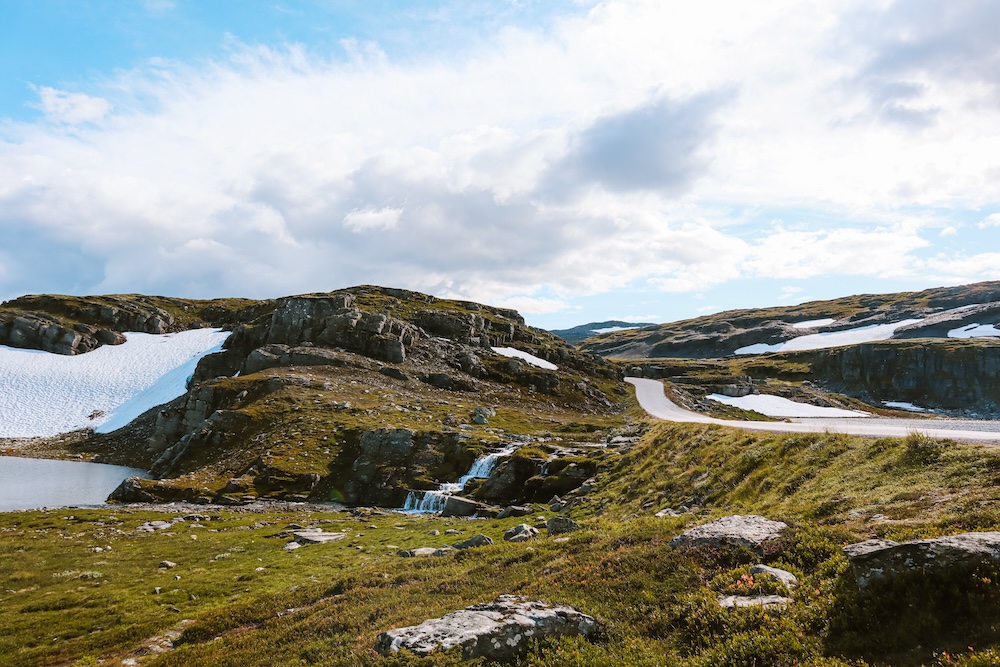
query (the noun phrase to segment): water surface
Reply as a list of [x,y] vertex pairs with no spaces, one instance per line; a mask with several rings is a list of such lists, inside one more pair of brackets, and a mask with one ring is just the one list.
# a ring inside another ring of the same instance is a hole
[[103,505],[107,497],[122,480],[132,476],[147,477],[146,471],[120,466],[74,461],[51,460],[0,456],[0,511],[35,509],[45,507],[90,506]]

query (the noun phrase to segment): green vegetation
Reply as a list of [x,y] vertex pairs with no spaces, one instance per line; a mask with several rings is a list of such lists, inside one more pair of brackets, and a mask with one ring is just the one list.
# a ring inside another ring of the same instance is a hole
[[[0,514],[0,625],[0,665],[94,665],[133,656],[150,667],[201,665],[450,665],[462,662],[454,655],[380,657],[371,650],[377,634],[510,592],[570,604],[600,619],[603,629],[591,640],[544,640],[520,665],[963,665],[996,664],[1000,615],[994,602],[1000,590],[998,568],[983,566],[938,579],[915,578],[861,592],[854,584],[841,546],[873,536],[897,540],[1000,528],[1000,455],[992,450],[913,435],[907,438],[870,440],[834,434],[770,435],[699,425],[656,424],[602,476],[595,489],[568,512],[585,527],[562,542],[544,535],[528,543],[510,544],[500,539],[504,530],[531,517],[501,520],[459,520],[368,511],[353,513],[281,506],[260,511],[211,509],[211,520],[181,522],[152,533],[136,532],[142,522],[184,515],[186,511],[157,512],[126,507]],[[761,557],[743,549],[671,549],[667,543],[684,529],[720,515],[755,512],[791,524],[782,542]],[[800,580],[788,609],[722,609],[714,599],[718,594],[781,593],[776,583],[748,572],[760,561],[793,572]],[[482,532],[497,544],[438,558],[399,558],[398,549],[444,544]],[[348,533],[344,541],[283,551],[289,523]],[[144,646],[173,629],[179,634],[175,649],[157,655]],[[686,505],[692,511],[675,518],[653,518],[658,509]],[[432,537],[430,530],[460,529],[463,535]],[[176,569],[158,569],[161,560],[175,561]],[[536,506],[536,514],[552,516],[546,507]]]

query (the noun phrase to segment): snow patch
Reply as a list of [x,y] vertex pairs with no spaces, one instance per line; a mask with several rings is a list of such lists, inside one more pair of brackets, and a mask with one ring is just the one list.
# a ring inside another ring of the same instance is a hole
[[635,329],[642,328],[638,326],[612,326],[596,329],[590,330],[590,333],[596,334],[600,334]]
[[513,358],[517,358],[537,367],[549,370],[557,370],[558,368],[555,364],[520,350],[508,347],[492,347],[493,351],[503,356]]
[[920,407],[908,402],[894,401],[884,401],[883,405],[890,408],[898,409],[913,412],[930,412],[927,408]]
[[89,427],[103,433],[122,427],[147,410],[182,395],[199,359],[208,354],[220,350],[229,333],[216,329],[197,329],[166,335],[127,333],[125,343],[116,346],[105,345],[88,353],[72,356],[0,346],[0,437],[12,438],[49,436]]
[[995,325],[983,324],[974,323],[963,327],[948,331],[948,338],[996,337],[1000,336],[1000,329],[997,329]]
[[836,320],[832,318],[823,318],[814,320],[804,321],[792,324],[793,327],[797,329],[802,329],[815,328],[829,325],[834,323]]
[[713,393],[709,398],[718,402],[748,410],[752,410],[771,417],[866,417],[869,413],[799,403],[782,397],[770,395],[749,395],[737,398]]
[[768,352],[798,351],[821,349],[890,339],[896,329],[923,321],[919,319],[908,319],[899,322],[867,326],[833,332],[811,334],[797,337],[782,343],[773,344],[759,343],[736,349],[735,354],[758,354]]

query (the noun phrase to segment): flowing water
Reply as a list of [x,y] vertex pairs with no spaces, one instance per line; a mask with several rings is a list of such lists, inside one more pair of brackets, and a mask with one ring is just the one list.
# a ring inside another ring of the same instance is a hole
[[475,460],[468,473],[455,482],[441,484],[438,490],[418,491],[409,492],[402,511],[414,513],[430,513],[442,511],[451,495],[461,491],[467,482],[475,478],[484,478],[488,477],[501,459],[511,455],[517,449],[512,444],[503,449],[480,457]]
[[0,456],[0,511],[35,509],[44,507],[95,506],[104,504],[109,494],[125,479],[132,476],[147,477],[146,471],[127,467],[76,461],[50,460]]

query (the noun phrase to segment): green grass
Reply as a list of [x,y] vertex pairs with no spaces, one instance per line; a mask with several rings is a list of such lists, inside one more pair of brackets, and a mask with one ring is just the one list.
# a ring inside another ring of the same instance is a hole
[[[996,506],[1000,459],[993,450],[923,438],[869,440],[833,434],[786,435],[752,434],[712,426],[657,424],[617,463],[610,459],[598,487],[570,512],[585,528],[558,542],[544,535],[526,544],[503,543],[503,530],[531,518],[475,520],[277,508],[260,512],[214,511],[203,529],[182,522],[167,532],[135,533],[141,522],[172,515],[125,507],[0,514],[0,627],[0,665],[86,665],[138,655],[147,639],[186,622],[175,651],[142,657],[142,665],[453,665],[462,662],[454,655],[379,657],[371,649],[378,634],[509,592],[573,605],[601,620],[603,629],[591,640],[543,641],[518,663],[524,665],[949,665],[986,665],[997,646],[999,572],[985,568],[927,585],[923,578],[864,594],[855,587],[840,546],[869,537],[905,539],[1000,527]],[[777,592],[766,580],[747,583],[748,567],[762,559],[746,550],[673,550],[667,543],[687,526],[732,513],[758,513],[788,522],[792,528],[762,561],[791,571],[801,579],[788,610],[721,610],[714,596],[739,592]],[[290,522],[348,532],[347,540],[285,552],[279,534]],[[497,544],[442,558],[400,559],[396,549],[443,545],[482,532]],[[676,518],[652,518],[655,510],[696,504],[699,509]],[[462,535],[431,537],[430,530],[462,529]],[[157,569],[163,559],[179,563],[174,570]],[[874,513],[886,514],[889,520],[869,522]],[[552,516],[546,507],[536,506],[536,515]]]

